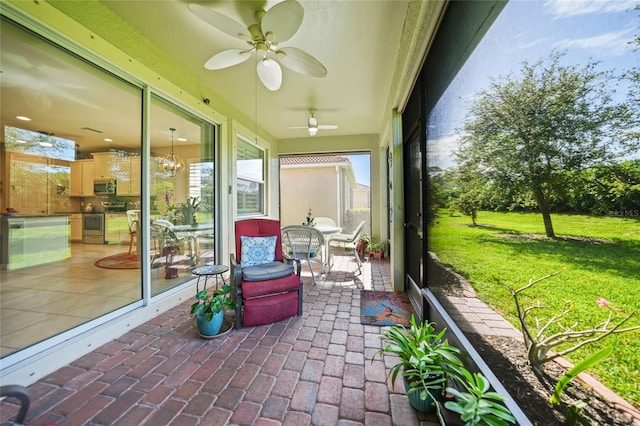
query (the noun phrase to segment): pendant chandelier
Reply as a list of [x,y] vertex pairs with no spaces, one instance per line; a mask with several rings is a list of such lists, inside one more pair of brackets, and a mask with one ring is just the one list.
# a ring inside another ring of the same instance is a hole
[[174,177],[185,169],[185,165],[182,159],[174,154],[174,136],[175,128],[170,128],[171,134],[171,150],[170,154],[163,158],[161,165],[162,170],[170,173],[171,177]]

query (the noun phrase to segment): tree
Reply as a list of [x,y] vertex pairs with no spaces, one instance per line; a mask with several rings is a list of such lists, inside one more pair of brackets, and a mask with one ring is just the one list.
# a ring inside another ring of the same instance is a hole
[[477,225],[477,213],[483,207],[486,196],[487,186],[486,178],[476,164],[471,161],[466,161],[459,159],[459,165],[454,172],[453,180],[456,190],[455,196],[451,202],[451,206],[459,211],[463,214],[471,217],[473,225]]
[[568,172],[577,171],[598,164],[610,162],[630,151],[633,125],[637,122],[637,104],[613,101],[617,81],[611,72],[597,70],[598,63],[590,62],[582,68],[560,64],[564,54],[554,51],[546,61],[542,59],[532,65],[524,61],[520,75],[510,75],[491,82],[489,89],[479,93],[465,121],[461,145],[457,153],[458,157],[475,164],[487,171],[487,175],[494,188],[500,188],[515,199],[533,200],[543,217],[546,235],[555,238],[550,212],[550,201],[562,194]]

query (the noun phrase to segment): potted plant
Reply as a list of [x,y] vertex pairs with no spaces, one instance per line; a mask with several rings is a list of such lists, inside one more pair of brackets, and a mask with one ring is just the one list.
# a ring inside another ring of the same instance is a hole
[[199,332],[202,337],[211,337],[217,335],[221,329],[224,317],[224,309],[235,310],[237,305],[234,300],[226,296],[232,292],[233,287],[225,284],[219,289],[215,289],[210,296],[206,289],[197,292],[195,297],[196,301],[191,307],[190,313],[196,316],[196,320]]
[[502,396],[495,392],[490,391],[490,385],[488,380],[480,373],[473,374],[463,368],[457,372],[461,375],[455,380],[464,388],[460,390],[449,386],[446,391],[454,397],[456,401],[449,401],[444,404],[445,408],[460,415],[460,419],[467,425],[485,425],[506,426],[510,423],[515,423],[516,421],[509,410],[501,402],[505,400]]
[[461,358],[462,352],[454,346],[450,345],[444,337],[446,329],[436,333],[435,324],[428,322],[417,324],[413,316],[409,330],[402,326],[393,326],[383,335],[390,343],[379,351],[378,354],[393,354],[399,356],[399,361],[392,366],[389,373],[394,384],[399,373],[403,377],[407,394],[413,407],[421,411],[433,411],[437,409],[437,402],[451,376],[459,376],[459,370],[463,368]]
[[188,197],[186,201],[180,204],[176,207],[178,211],[178,220],[184,225],[188,225],[197,226],[197,212],[199,211],[200,205],[199,197]]
[[303,225],[310,226],[315,226],[315,218],[313,217],[312,210],[310,207],[308,207],[307,214],[305,218],[305,223],[303,223]]
[[371,238],[367,246],[367,250],[369,253],[370,257],[374,257],[378,259],[383,259],[383,254],[386,248],[386,243],[385,243],[374,238]]
[[365,233],[360,236],[358,241],[357,243],[356,250],[364,256],[365,251],[367,247],[371,240],[371,236]]

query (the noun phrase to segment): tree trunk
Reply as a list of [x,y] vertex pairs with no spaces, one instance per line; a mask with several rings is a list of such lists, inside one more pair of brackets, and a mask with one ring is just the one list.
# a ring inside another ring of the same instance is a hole
[[548,204],[547,199],[542,189],[536,189],[536,196],[538,203],[539,208],[541,213],[542,213],[546,236],[550,238],[555,238],[555,234],[553,228]]

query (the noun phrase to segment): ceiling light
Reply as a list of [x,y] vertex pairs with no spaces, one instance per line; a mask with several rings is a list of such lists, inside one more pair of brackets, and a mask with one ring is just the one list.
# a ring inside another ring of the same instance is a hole
[[112,142],[113,140],[109,138],[105,138],[104,141],[107,142]]
[[24,116],[16,116],[17,119],[23,121],[31,121],[31,118]]
[[164,158],[161,164],[161,168],[166,172],[170,173],[171,177],[174,177],[185,169],[185,165],[182,159],[181,159],[174,154],[174,136],[175,128],[169,128],[172,134],[171,139],[171,153]]
[[310,136],[315,136],[317,133],[318,132],[318,128],[316,127],[309,127],[308,129]]
[[187,140],[186,138],[182,137],[177,137],[176,140],[180,142],[186,142]]

